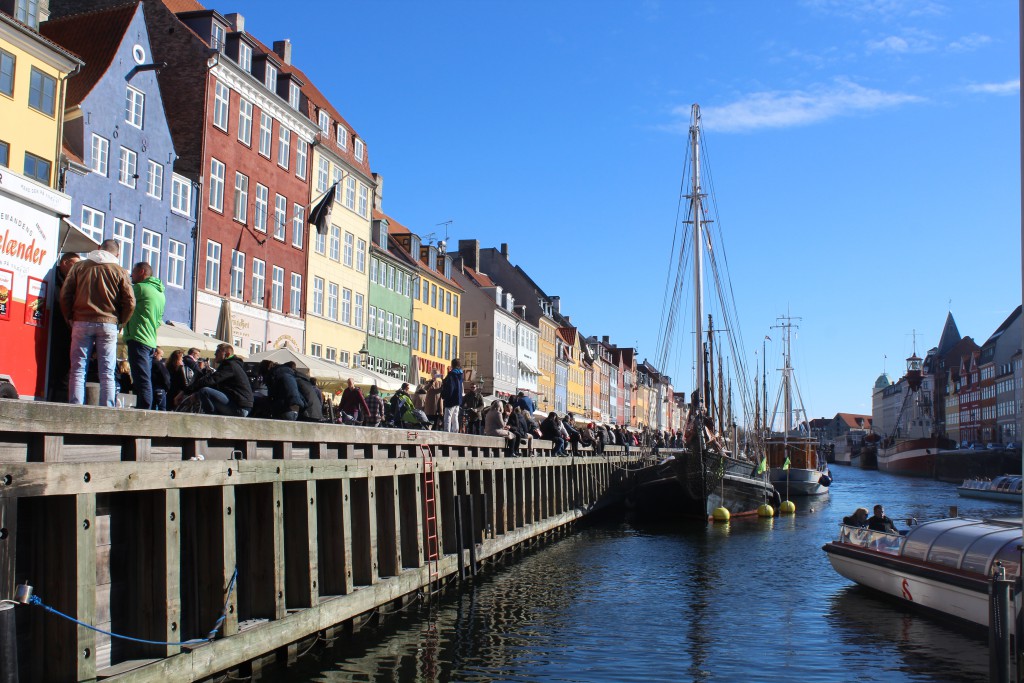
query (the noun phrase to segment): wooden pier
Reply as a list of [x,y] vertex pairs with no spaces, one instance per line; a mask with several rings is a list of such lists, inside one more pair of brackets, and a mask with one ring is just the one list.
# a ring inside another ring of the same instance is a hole
[[617,446],[600,456],[550,457],[550,442],[535,440],[533,455],[505,457],[502,438],[112,409],[0,400],[0,599],[14,598],[17,584],[30,584],[41,602],[77,620],[117,634],[170,643],[206,638],[224,613],[214,640],[193,645],[147,644],[108,637],[32,605],[14,607],[21,681],[194,681],[229,671],[255,671],[263,660],[292,660],[299,647],[319,635],[331,636],[360,623],[362,616],[401,608],[436,585],[492,557],[562,529],[584,515],[606,494],[614,471],[628,460]]

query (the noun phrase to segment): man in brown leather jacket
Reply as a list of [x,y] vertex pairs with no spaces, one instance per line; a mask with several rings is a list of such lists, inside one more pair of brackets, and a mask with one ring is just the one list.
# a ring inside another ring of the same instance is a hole
[[114,376],[118,328],[129,320],[135,308],[135,297],[128,275],[118,262],[120,246],[116,240],[104,240],[99,249],[89,253],[86,258],[75,264],[68,274],[60,293],[61,308],[72,330],[70,359],[69,398],[71,404],[83,404],[85,400],[85,380],[88,363],[94,347],[96,351],[100,386],[99,405],[113,407],[117,392]]

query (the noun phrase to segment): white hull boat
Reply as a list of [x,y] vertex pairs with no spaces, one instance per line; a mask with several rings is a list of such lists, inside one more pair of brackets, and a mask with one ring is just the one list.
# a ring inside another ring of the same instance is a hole
[[1020,553],[1017,547],[1022,541],[1021,525],[999,521],[952,518],[925,523],[912,527],[905,535],[879,532],[842,525],[839,538],[823,547],[834,569],[841,575],[861,585],[881,592],[908,604],[985,627],[989,626],[989,590],[990,578],[997,562],[1005,569],[1007,578],[1015,580],[1015,611],[1020,614]]

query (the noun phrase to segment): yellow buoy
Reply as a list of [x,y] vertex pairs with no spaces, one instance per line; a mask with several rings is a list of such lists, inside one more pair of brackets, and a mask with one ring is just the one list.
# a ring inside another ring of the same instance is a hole
[[771,505],[767,504],[762,504],[758,509],[758,516],[764,518],[768,518],[773,517],[775,513],[774,509]]
[[781,503],[780,508],[780,514],[795,514],[796,510],[796,506],[792,501],[786,500]]
[[714,509],[712,513],[712,517],[715,522],[728,522],[730,518],[730,513],[728,509],[724,507],[719,507]]

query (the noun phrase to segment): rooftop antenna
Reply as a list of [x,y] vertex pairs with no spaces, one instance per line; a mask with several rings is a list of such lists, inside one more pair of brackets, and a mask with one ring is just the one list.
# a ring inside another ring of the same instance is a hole
[[439,242],[438,245],[439,252],[443,255],[446,253],[448,237],[449,227],[454,221],[450,219],[442,222],[435,224],[435,227],[439,227],[443,225],[445,228],[445,234],[444,239]]

